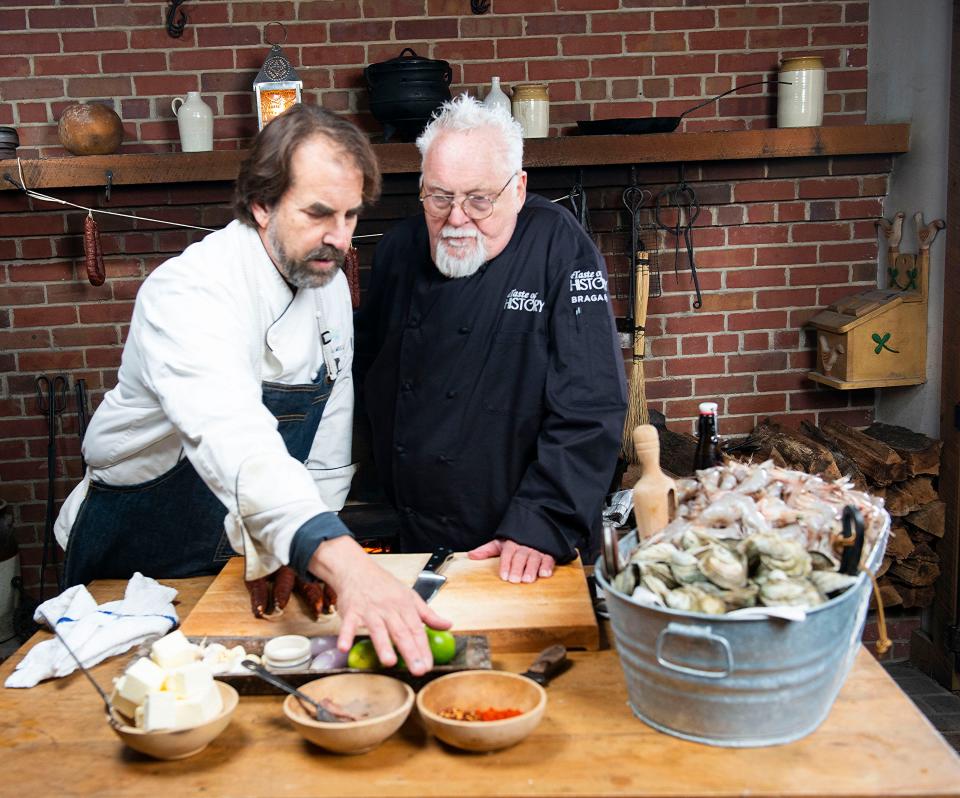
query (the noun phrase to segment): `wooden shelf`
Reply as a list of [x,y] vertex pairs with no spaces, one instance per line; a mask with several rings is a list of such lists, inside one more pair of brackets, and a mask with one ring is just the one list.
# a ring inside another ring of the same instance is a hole
[[[576,136],[525,141],[525,168],[717,161],[755,159],[903,153],[909,150],[910,124],[901,124],[635,135]],[[112,185],[154,184],[211,181],[233,181],[248,150],[195,153],[124,154],[21,160],[26,185],[35,189],[106,185],[106,171],[112,171]],[[413,143],[382,143],[373,145],[385,174],[418,173],[420,157]],[[16,190],[2,175],[19,180],[16,160],[0,160],[0,190]]]

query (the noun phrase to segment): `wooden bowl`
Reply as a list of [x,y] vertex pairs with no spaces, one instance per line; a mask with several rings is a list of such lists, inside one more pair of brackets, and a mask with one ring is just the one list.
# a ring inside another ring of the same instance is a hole
[[[490,751],[509,747],[526,738],[541,721],[547,704],[547,695],[542,687],[528,678],[510,672],[477,670],[457,672],[431,681],[417,695],[417,708],[428,731],[447,744],[468,751]],[[444,718],[439,713],[445,709],[454,708],[468,711],[492,708],[499,709],[521,709],[521,715],[494,721],[466,721]]]
[[169,730],[147,731],[128,724],[129,720],[114,709],[112,727],[116,733],[127,746],[139,752],[160,760],[174,760],[186,758],[202,751],[226,728],[238,704],[239,697],[237,691],[231,686],[219,681],[214,681],[220,693],[223,705],[222,711],[214,718],[198,726]]
[[316,720],[313,708],[291,695],[287,696],[283,704],[284,713],[300,734],[310,742],[332,752],[344,754],[359,754],[374,749],[401,727],[410,713],[414,702],[414,692],[410,686],[396,679],[381,674],[367,673],[343,673],[308,682],[300,687],[300,691],[316,701],[329,699],[360,720],[344,722],[324,722]]

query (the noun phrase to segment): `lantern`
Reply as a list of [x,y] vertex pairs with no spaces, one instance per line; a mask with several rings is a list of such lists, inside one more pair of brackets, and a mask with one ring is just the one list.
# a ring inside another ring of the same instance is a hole
[[[290,62],[285,56],[279,44],[273,43],[270,52],[257,75],[253,85],[256,96],[258,123],[260,131],[272,119],[296,103],[301,101],[302,82]],[[284,27],[284,41],[286,32]]]

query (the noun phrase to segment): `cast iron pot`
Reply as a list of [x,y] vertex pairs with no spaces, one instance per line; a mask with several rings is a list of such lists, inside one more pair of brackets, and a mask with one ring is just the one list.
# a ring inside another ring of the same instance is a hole
[[447,61],[420,57],[410,48],[405,48],[398,57],[367,66],[364,72],[370,92],[370,108],[374,117],[384,125],[386,141],[395,136],[405,139],[416,137],[439,106],[451,98],[449,87],[452,77],[452,71]]

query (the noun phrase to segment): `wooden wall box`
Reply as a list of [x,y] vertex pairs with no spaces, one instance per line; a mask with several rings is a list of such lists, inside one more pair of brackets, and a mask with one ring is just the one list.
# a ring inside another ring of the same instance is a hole
[[920,291],[902,291],[898,289],[876,289],[846,297],[812,317],[808,323],[817,330],[817,371],[807,374],[811,380],[843,390],[879,387],[913,385],[925,382],[927,303]]

